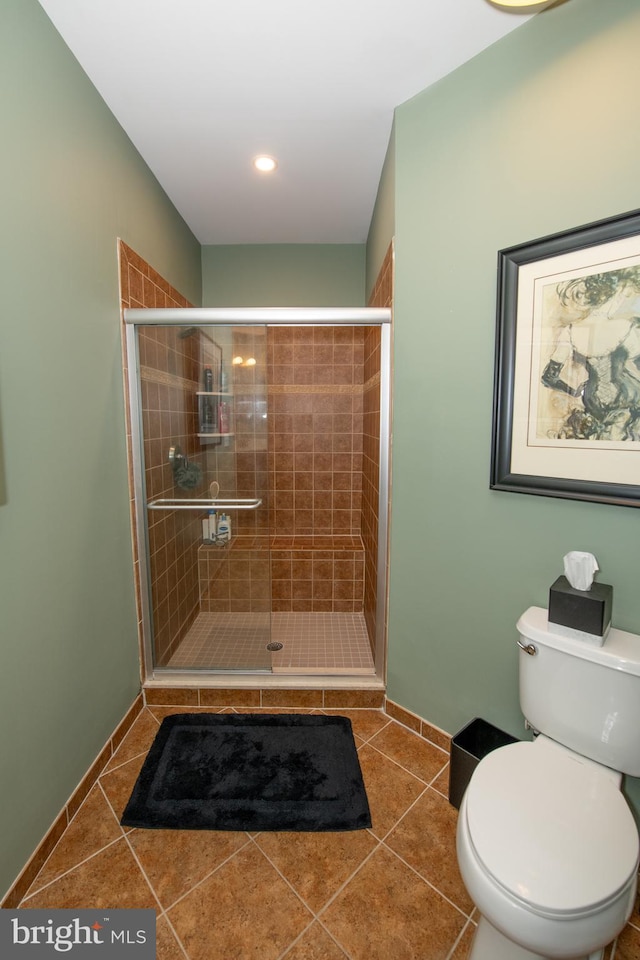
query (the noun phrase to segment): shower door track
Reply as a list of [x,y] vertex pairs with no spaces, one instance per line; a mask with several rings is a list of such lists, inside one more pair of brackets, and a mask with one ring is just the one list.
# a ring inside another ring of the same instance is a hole
[[[355,679],[362,688],[384,688],[386,674],[386,632],[388,587],[387,580],[390,481],[391,381],[391,309],[362,307],[302,307],[190,308],[124,308],[123,313],[126,335],[126,347],[130,373],[128,381],[133,459],[134,502],[140,575],[140,595],[143,642],[143,682],[166,686],[171,677],[187,679],[196,686],[203,677],[256,676],[262,685],[300,684],[303,679],[305,687],[331,686],[354,686]],[[361,326],[380,327],[380,415],[378,497],[378,539],[376,596],[375,677],[276,674],[261,671],[225,670],[184,672],[176,670],[155,669],[153,663],[150,599],[148,593],[148,552],[145,491],[141,451],[142,435],[139,378],[130,374],[140,368],[135,327],[150,325],[191,327],[198,324],[222,325],[311,326]]]

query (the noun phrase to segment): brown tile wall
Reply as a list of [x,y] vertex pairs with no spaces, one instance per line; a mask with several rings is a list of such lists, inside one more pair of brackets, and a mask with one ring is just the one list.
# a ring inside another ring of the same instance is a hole
[[206,612],[270,612],[271,606],[269,552],[269,537],[234,537],[232,544],[221,547],[202,545],[199,551],[201,595],[201,611]]
[[[148,499],[179,496],[181,492],[175,485],[168,454],[170,446],[178,444],[189,459],[204,466],[201,449],[197,441],[197,413],[195,392],[198,388],[198,338],[179,339],[175,328],[152,327],[140,331],[141,396],[144,437],[145,471]],[[156,663],[170,656],[196,615],[199,603],[198,548],[201,537],[200,516],[184,511],[149,511],[149,542],[151,593]],[[119,247],[121,308],[184,307],[191,305],[126,244],[121,241]],[[132,525],[135,530],[130,422],[126,399]],[[134,557],[138,602],[140,643],[142,638],[139,558],[134,534]],[[129,381],[125,355],[125,385]]]
[[349,689],[302,689],[248,688],[174,687],[170,688],[148,687],[143,690],[146,705],[189,707],[228,707],[240,709],[249,707],[279,709],[283,708],[372,709],[384,709],[385,694],[383,690]]
[[271,544],[272,608],[275,612],[358,612],[362,610],[364,580],[364,554],[360,537],[345,536],[315,537],[274,537]]
[[357,612],[362,610],[364,582],[364,551],[359,537],[234,537],[231,547],[200,546],[201,610],[209,612]]
[[[228,364],[234,397],[233,402],[235,441],[230,445],[233,452],[233,463],[229,463],[230,473],[227,484],[233,484],[233,491],[229,494],[240,498],[259,497],[263,502],[257,511],[237,511],[233,516],[234,527],[233,534],[244,536],[265,536],[269,534],[269,509],[270,499],[268,450],[269,438],[267,414],[268,410],[267,377],[267,332],[265,328],[240,327],[232,329],[232,341],[230,353],[234,357],[251,358],[256,360],[255,365],[237,364]],[[222,472],[221,489],[226,490],[226,477]]]
[[270,327],[268,333],[269,430],[270,434],[269,469],[272,493],[270,527],[274,536],[359,536],[362,489],[362,394],[364,354],[364,329],[357,327]]

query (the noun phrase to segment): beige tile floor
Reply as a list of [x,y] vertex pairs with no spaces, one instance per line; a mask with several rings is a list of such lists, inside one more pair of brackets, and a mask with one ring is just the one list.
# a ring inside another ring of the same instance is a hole
[[[185,708],[145,707],[20,904],[20,908],[151,907],[157,911],[157,960],[457,960],[466,958],[474,927],[474,910],[457,871],[455,851],[456,810],[448,803],[448,755],[377,710],[310,711],[342,714],[351,717],[372,814],[372,829],[333,834],[160,831],[120,828],[119,818],[162,717]],[[640,925],[637,908],[630,924],[607,952],[606,960],[640,960]]]

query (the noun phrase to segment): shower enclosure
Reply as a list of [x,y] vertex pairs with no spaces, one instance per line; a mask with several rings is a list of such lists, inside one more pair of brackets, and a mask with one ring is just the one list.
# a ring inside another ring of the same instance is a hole
[[125,309],[125,320],[134,485],[134,524],[139,562],[139,588],[145,677],[158,679],[172,674],[265,673],[304,675],[383,676],[385,655],[390,366],[390,310],[374,308],[348,309],[183,309]]

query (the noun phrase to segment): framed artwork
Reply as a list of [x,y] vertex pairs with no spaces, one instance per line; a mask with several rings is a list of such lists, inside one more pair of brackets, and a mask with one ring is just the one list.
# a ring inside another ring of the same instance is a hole
[[491,489],[640,507],[640,210],[499,251],[498,260],[498,295],[491,470]]

